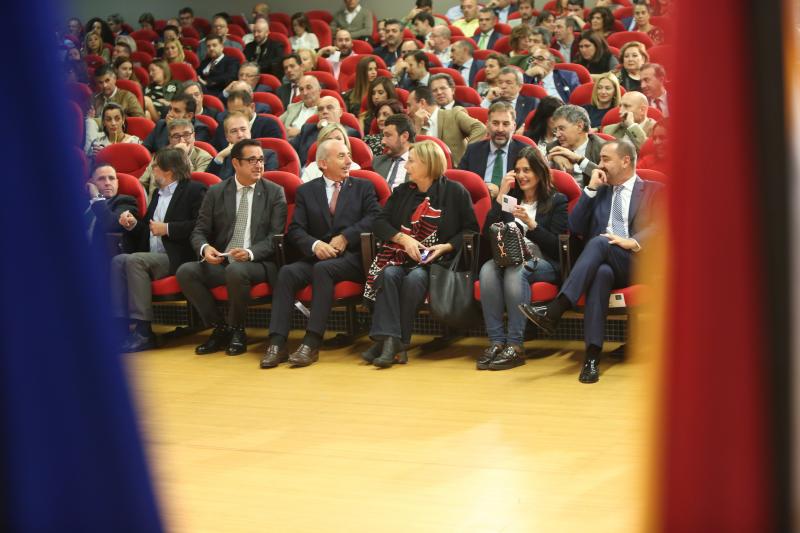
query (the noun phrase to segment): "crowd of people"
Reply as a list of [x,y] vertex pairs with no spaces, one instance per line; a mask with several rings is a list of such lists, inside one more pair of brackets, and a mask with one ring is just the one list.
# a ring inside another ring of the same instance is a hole
[[[272,14],[265,2],[254,5],[250,20],[218,12],[207,22],[187,7],[165,21],[143,13],[136,31],[116,14],[86,22],[71,18],[60,36],[67,82],[92,87],[93,98],[75,98],[83,117],[82,153],[89,164],[87,234],[93,246],[105,243],[104,233],[123,234],[110,270],[115,316],[127,333],[126,352],[155,348],[150,281],[175,275],[183,294],[212,332],[195,353],[240,355],[248,349],[244,321],[252,287],[266,281],[272,289],[269,344],[259,366],[269,369],[285,362],[297,367],[317,362],[337,282],[363,283],[365,302],[371,310],[371,346],[361,357],[380,368],[406,362],[414,318],[429,292],[430,265],[458,259],[466,235],[483,233],[485,243],[498,225],[515,225],[532,255],[520,264],[502,267],[490,257],[479,268],[482,312],[490,343],[476,363],[479,370],[503,370],[525,364],[525,319],[551,335],[565,311],[584,307],[586,354],[580,381],[597,382],[610,292],[630,285],[631,265],[655,229],[654,211],[668,166],[669,108],[665,67],[649,55],[667,39],[668,0],[640,0],[623,6],[600,0],[589,10],[582,0],[558,0],[536,9],[533,0],[465,0],[436,12],[431,0],[419,0],[404,18],[378,19],[361,0],[345,0],[339,12]],[[138,177],[149,201],[145,212],[118,189],[118,172],[103,156],[115,144],[141,144],[152,154],[152,161]],[[310,284],[313,290],[305,335],[296,350],[286,348],[296,293]],[[462,183],[445,175],[449,167],[475,174],[492,201],[487,215],[478,220],[471,195]],[[568,231],[584,245],[566,279],[561,279],[559,235]],[[284,188],[263,176],[266,171],[289,168],[302,180],[289,205]],[[372,181],[349,175],[355,169],[371,170],[386,182],[391,194],[382,206]],[[377,255],[366,273],[361,260],[361,234],[371,232],[378,241]],[[560,286],[554,300],[531,305],[531,285],[538,281]],[[279,267],[273,237],[283,233],[299,259]],[[227,287],[228,311],[221,315],[212,288]],[[194,172],[211,173],[222,181],[210,187],[191,178]],[[289,147],[298,166],[287,167],[286,153],[264,139]],[[659,171],[660,181],[641,179],[639,169]],[[134,116],[140,122],[135,135],[128,127]],[[570,189],[555,177],[568,175]]]

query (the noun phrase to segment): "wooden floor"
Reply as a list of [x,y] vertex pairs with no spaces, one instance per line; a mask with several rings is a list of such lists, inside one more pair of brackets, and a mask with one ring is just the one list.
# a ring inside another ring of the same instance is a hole
[[[582,386],[577,380],[582,353],[565,352],[527,361],[527,365],[506,372],[475,371],[474,362],[486,339],[465,339],[447,349],[424,355],[414,349],[408,365],[381,370],[362,364],[357,352],[367,347],[366,339],[350,350],[323,351],[320,362],[308,368],[260,370],[257,363],[264,346],[262,337],[244,356],[194,356],[193,347],[201,337],[193,337],[160,350],[127,356],[162,506],[169,531],[193,533],[282,532],[631,532],[640,530],[645,500],[646,422],[643,407],[648,401],[641,363],[603,359],[599,384]],[[549,347],[543,341],[533,341],[527,348]],[[550,342],[550,347],[565,347],[563,342]],[[571,349],[580,349],[582,343],[569,343]]]

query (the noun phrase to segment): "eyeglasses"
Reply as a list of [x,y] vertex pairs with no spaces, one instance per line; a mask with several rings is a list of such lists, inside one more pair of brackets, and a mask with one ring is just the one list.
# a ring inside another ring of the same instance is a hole
[[262,157],[251,157],[247,158],[236,158],[240,161],[245,162],[252,166],[256,166],[263,165],[264,163],[264,158]]
[[543,62],[548,60],[549,59],[543,56],[532,56],[531,59],[532,61]]
[[170,136],[170,140],[178,142],[178,141],[185,140],[189,140],[193,137],[194,133],[193,130],[192,132],[188,132],[181,134],[182,133],[171,134]]

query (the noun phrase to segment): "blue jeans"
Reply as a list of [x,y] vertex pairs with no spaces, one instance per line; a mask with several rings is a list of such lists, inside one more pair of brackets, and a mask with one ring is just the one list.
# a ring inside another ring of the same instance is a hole
[[[481,302],[487,333],[491,342],[521,346],[523,343],[526,318],[518,309],[518,304],[530,302],[531,295],[530,284],[534,282],[543,282],[558,283],[559,275],[550,263],[544,260],[539,260],[534,271],[527,270],[524,265],[502,268],[498,267],[493,260],[489,260],[482,267],[479,273]],[[503,322],[504,310],[508,316],[508,334],[504,333]],[[532,268],[533,260],[526,264]]]

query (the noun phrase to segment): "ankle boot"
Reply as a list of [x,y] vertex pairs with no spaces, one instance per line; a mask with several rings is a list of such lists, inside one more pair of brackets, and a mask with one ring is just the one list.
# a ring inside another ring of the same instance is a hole
[[374,359],[373,364],[378,367],[383,368],[388,368],[396,363],[403,364],[407,363],[407,354],[403,344],[398,338],[393,337],[389,337],[384,341],[382,350],[380,356]]

